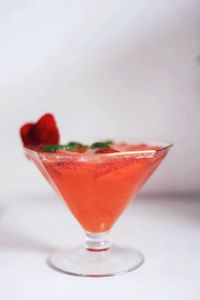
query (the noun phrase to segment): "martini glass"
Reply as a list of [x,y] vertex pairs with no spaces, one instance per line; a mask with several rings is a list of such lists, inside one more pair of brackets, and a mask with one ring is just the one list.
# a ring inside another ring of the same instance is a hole
[[127,144],[124,148],[122,143],[119,152],[95,154],[92,150],[85,153],[78,153],[67,151],[57,151],[53,153],[43,151],[36,148],[25,147],[25,151],[27,155],[35,164],[52,187],[66,203],[72,213],[78,221],[85,232],[85,245],[75,248],[70,248],[54,252],[49,258],[48,262],[50,266],[59,271],[72,275],[80,276],[97,277],[111,276],[128,272],[137,269],[144,261],[144,257],[142,253],[136,249],[125,246],[111,245],[108,238],[109,232],[116,221],[128,204],[159,165],[168,152],[172,144],[156,143],[141,143],[139,144]]

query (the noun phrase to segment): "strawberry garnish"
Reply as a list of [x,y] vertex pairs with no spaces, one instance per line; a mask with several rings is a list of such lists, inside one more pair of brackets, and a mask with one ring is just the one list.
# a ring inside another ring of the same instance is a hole
[[43,116],[35,123],[28,123],[22,126],[20,130],[20,133],[22,141],[24,146],[37,146],[41,145],[58,144],[59,142],[59,132],[53,115],[49,113],[48,113]]
[[28,123],[24,125],[23,125],[20,130],[20,134],[24,145],[33,145],[33,131],[34,123]]
[[110,147],[111,148],[99,148],[94,151],[95,154],[103,154],[114,153],[119,152],[119,151],[115,149]]
[[81,146],[77,147],[74,151],[79,152],[77,153],[82,153],[87,152],[85,151],[89,148],[86,146]]

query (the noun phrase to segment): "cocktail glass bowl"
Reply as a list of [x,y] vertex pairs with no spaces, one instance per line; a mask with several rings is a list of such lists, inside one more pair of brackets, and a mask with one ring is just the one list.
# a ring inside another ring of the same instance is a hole
[[110,245],[108,238],[108,234],[113,225],[129,203],[165,157],[172,145],[164,143],[148,143],[144,142],[133,146],[119,152],[102,154],[86,153],[78,153],[66,151],[58,151],[54,153],[47,152],[34,148],[25,147],[26,154],[35,164],[48,182],[65,202],[86,233],[85,245],[81,247],[57,251],[50,256],[48,260],[49,265],[55,269],[68,274],[79,276],[100,277],[117,275],[131,271],[139,267],[144,261],[144,257],[142,253],[135,249],[125,246]]

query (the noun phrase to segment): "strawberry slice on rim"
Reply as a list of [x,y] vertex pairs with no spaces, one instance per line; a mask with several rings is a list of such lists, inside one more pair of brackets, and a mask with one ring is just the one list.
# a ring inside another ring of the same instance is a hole
[[119,152],[119,151],[111,147],[109,148],[99,148],[94,151],[95,154],[106,154]]
[[59,131],[57,127],[55,119],[53,115],[49,113],[48,113],[44,115],[35,123],[28,123],[23,125],[20,129],[20,135],[24,146],[35,146],[53,144],[58,144],[60,136],[59,135]]

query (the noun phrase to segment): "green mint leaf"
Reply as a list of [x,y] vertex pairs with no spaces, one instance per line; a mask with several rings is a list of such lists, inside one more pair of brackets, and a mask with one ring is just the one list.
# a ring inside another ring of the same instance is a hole
[[55,144],[51,144],[53,145],[48,145],[42,146],[42,148],[41,149],[47,152],[55,152],[58,148],[59,145]]
[[67,146],[72,148],[73,149],[78,147],[82,147],[83,145],[81,143],[77,142],[69,142],[67,145]]
[[110,148],[113,143],[112,141],[106,141],[104,142],[96,142],[91,145],[92,150],[93,149],[102,148]]
[[58,150],[66,150],[70,151],[74,150],[79,147],[82,147],[83,145],[79,143],[75,142],[71,142],[65,145],[56,144],[50,145],[46,145],[42,147],[42,150],[49,152],[53,152],[52,153],[57,151]]

